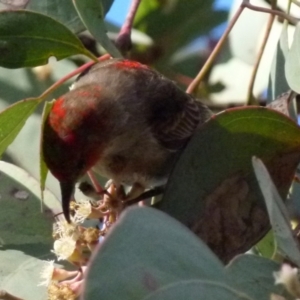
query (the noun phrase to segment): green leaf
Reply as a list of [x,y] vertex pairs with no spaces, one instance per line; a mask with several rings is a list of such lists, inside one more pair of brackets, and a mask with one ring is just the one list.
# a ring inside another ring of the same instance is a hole
[[178,161],[170,178],[162,201],[158,204],[158,208],[174,217],[186,225],[207,243],[222,260],[227,262],[237,254],[245,252],[255,244],[266,234],[270,227],[263,197],[252,168],[251,159],[253,155],[260,157],[266,164],[283,199],[287,194],[300,158],[300,129],[291,119],[273,110],[260,107],[247,108],[230,109],[213,117],[197,131],[188,144]]
[[54,56],[59,60],[77,54],[83,54],[93,59],[93,55],[87,50],[84,47],[78,38],[67,28],[60,23],[51,18],[41,14],[33,12],[20,10],[18,11],[0,11],[0,65],[4,67],[11,68],[32,67],[48,63],[49,56]]
[[135,28],[144,32],[156,41],[156,46],[160,54],[162,51],[165,58],[170,59],[171,56],[176,50],[185,46],[194,39],[202,35],[206,35],[212,29],[226,20],[228,13],[223,11],[215,11],[213,2],[209,0],[197,1],[199,0],[179,1],[164,1],[149,0],[141,2],[134,21]]
[[146,297],[142,298],[144,300],[193,300],[197,299],[214,300],[250,300],[252,299],[245,294],[239,292],[225,285],[218,283],[200,280],[189,280],[185,281],[181,281],[174,284],[169,285],[153,293]]
[[255,246],[255,248],[259,253],[262,256],[266,258],[273,258],[273,257],[276,252],[277,246],[275,242],[273,230],[270,230],[266,236]]
[[18,134],[24,125],[27,119],[33,112],[36,108],[40,102],[40,98],[32,98],[30,99],[22,100],[12,105],[0,113],[0,154],[1,156],[6,149],[12,142]]
[[[42,300],[47,299],[47,290],[46,286],[41,287],[37,285],[41,282],[40,274],[45,266],[45,262],[29,255],[25,252],[12,249],[5,249],[5,251],[0,251],[0,267],[1,271],[0,278],[0,290],[2,289],[7,291],[11,294],[22,299],[29,299]],[[54,258],[47,253],[51,252],[48,249],[43,257],[45,259]],[[32,247],[37,245],[31,244]]]
[[[73,4],[72,0],[63,0],[65,1],[57,0],[50,0],[52,1],[44,0],[30,0],[28,5],[26,7],[27,10],[36,11],[51,17],[60,22],[70,29],[73,33],[79,33],[85,30],[85,28],[81,21]],[[113,4],[113,0],[103,0],[103,6],[105,15]]]
[[280,265],[272,260],[261,257],[254,255],[245,254],[247,255],[240,255],[234,258],[234,259],[225,269],[228,277],[232,283],[233,288],[242,292],[246,294],[253,299],[270,299],[270,294],[273,293],[286,297],[285,289],[281,286],[275,286],[275,281],[273,275],[274,272],[280,270]]
[[38,12],[53,18],[68,27],[71,31],[75,33],[79,33],[85,30],[85,28],[80,19],[77,13],[71,0],[63,0],[65,1],[57,0],[50,0],[52,1],[44,0],[30,0],[28,5],[25,10],[28,10]]
[[291,93],[289,85],[286,78],[285,69],[286,61],[289,54],[288,42],[287,27],[283,26],[282,32],[279,40],[277,46],[276,50],[271,67],[269,78],[267,100],[269,104],[268,106],[275,109],[279,109],[283,110],[282,112],[290,116],[293,120],[297,122],[297,113],[295,97],[288,99],[287,90],[289,94]]
[[[48,172],[48,168],[44,160],[43,155],[42,146],[43,140],[42,142],[42,137],[41,135],[40,148],[40,185],[41,191],[44,191],[45,187],[45,184]],[[52,102],[45,102],[44,108],[43,110],[41,128],[41,132],[43,132],[44,126],[45,121],[53,105],[54,101],[50,101]]]
[[288,55],[288,40],[287,31],[286,27],[283,27],[281,35],[277,45],[275,54],[272,62],[271,69],[269,77],[268,98],[268,103],[275,99],[281,94],[286,92],[290,89],[285,76],[285,71],[284,71],[286,59]]
[[55,196],[47,190],[45,192],[46,197],[45,204],[49,208],[42,213],[40,209],[40,195],[39,182],[22,169],[6,162],[0,161],[1,180],[0,185],[1,189],[0,234],[1,248],[8,250],[14,248],[36,257],[40,257],[48,253],[52,245],[52,229],[53,215],[61,211],[61,207],[60,203]]
[[189,230],[173,219],[155,209],[135,207],[127,209],[111,230],[99,248],[93,259],[90,263],[84,293],[84,299],[118,299],[127,300],[142,299],[156,290],[165,286],[182,280],[199,279],[221,282],[226,282],[222,265],[203,242],[193,235]]
[[278,250],[282,252],[293,262],[299,267],[300,265],[300,254],[299,245],[293,235],[291,228],[290,221],[287,210],[266,168],[260,159],[256,158],[253,158],[252,161],[255,173],[262,192],[264,196],[269,216],[273,229],[276,241],[277,241]]
[[41,280],[40,275],[42,268],[42,264],[41,259],[54,259],[54,255],[50,252],[53,242],[52,236],[53,216],[61,211],[61,205],[57,198],[49,191],[45,189],[45,203],[47,207],[42,213],[40,210],[40,194],[39,181],[32,177],[27,172],[16,166],[6,162],[0,161],[0,171],[1,175],[0,186],[1,205],[0,214],[0,271],[0,289],[4,289],[15,295],[24,299],[35,299],[39,300],[46,299],[47,288],[37,286]]
[[94,37],[101,45],[111,56],[116,57],[122,58],[121,54],[112,42],[111,42],[106,33],[107,32],[104,21],[104,10],[101,1],[97,0],[73,0],[76,9],[82,21],[90,32]]
[[293,41],[289,52],[286,58],[285,69],[285,74],[287,82],[290,88],[294,91],[298,93],[300,93],[300,86],[299,82],[300,72],[300,57],[299,53],[300,43],[300,24],[297,24],[295,29]]

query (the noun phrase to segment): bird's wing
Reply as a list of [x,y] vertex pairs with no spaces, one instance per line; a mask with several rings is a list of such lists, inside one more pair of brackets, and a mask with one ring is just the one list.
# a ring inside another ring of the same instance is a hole
[[175,151],[183,147],[199,125],[200,125],[209,119],[212,114],[211,113],[207,106],[196,100],[191,96],[184,93],[180,101],[171,101],[175,99],[170,98],[170,100],[165,102],[164,104],[169,106],[164,108],[162,104],[157,106],[152,122],[152,131],[154,135],[165,148]]

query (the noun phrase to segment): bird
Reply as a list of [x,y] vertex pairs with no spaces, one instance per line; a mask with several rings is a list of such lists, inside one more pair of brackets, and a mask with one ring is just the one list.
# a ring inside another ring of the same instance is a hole
[[150,67],[135,61],[124,59],[109,59],[102,62],[96,63],[79,75],[72,87],[72,89],[55,100],[43,125],[42,140],[42,152],[43,158],[49,170],[60,183],[63,213],[67,221],[70,222],[70,210],[69,205],[74,193],[75,185],[85,173],[91,169],[97,173],[109,179],[118,187],[125,185],[137,186],[144,190],[166,184],[170,174],[178,158],[187,143],[197,129],[213,115],[208,107],[189,94],[180,89],[177,84]]

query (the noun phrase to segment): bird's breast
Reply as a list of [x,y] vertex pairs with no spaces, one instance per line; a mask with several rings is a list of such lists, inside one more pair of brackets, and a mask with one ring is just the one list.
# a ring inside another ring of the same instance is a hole
[[167,150],[159,147],[156,148],[152,147],[143,147],[142,149],[137,146],[129,151],[121,151],[121,153],[116,153],[104,155],[96,164],[93,169],[99,174],[109,179],[111,179],[117,184],[133,185],[134,183],[138,183],[146,188],[165,184],[174,161],[174,154]]

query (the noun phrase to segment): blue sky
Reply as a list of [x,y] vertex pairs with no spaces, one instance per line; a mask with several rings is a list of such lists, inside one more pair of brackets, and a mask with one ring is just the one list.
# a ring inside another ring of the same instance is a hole
[[[131,1],[129,0],[115,0],[113,5],[107,15],[106,14],[106,19],[113,23],[117,25],[121,25],[123,22],[127,13],[129,6],[129,5]],[[231,4],[232,0],[215,0],[215,5],[217,9],[229,9]],[[147,0],[142,0],[145,1],[149,1]],[[183,0],[178,0],[181,1],[185,1]]]

